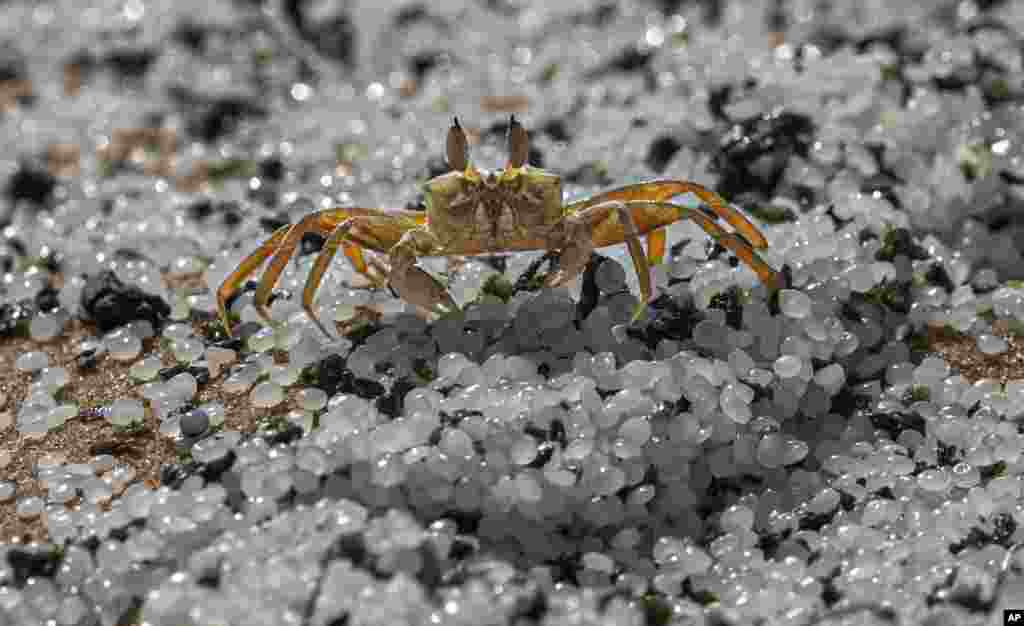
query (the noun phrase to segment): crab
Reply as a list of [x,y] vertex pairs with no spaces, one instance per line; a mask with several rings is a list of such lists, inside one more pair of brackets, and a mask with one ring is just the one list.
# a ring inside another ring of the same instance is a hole
[[[558,250],[558,268],[546,277],[545,287],[559,288],[582,273],[594,249],[626,242],[638,277],[641,297],[631,320],[635,323],[653,297],[649,267],[662,261],[666,245],[665,225],[689,218],[754,271],[770,291],[780,288],[780,275],[755,252],[768,246],[765,237],[743,214],[730,207],[718,194],[696,183],[677,180],[657,180],[624,186],[563,205],[561,180],[557,174],[528,165],[529,134],[513,115],[509,121],[507,139],[508,159],[505,168],[495,171],[478,170],[470,163],[467,136],[455,117],[446,138],[446,158],[451,170],[424,183],[425,211],[351,207],[335,208],[314,212],[296,223],[279,228],[227,276],[217,291],[218,314],[230,334],[226,302],[269,258],[269,265],[257,283],[254,305],[260,317],[270,323],[267,307],[274,287],[295,250],[307,233],[316,233],[326,238],[305,284],[301,306],[324,335],[331,336],[314,311],[313,304],[318,287],[340,247],[356,271],[381,288],[386,285],[402,300],[442,316],[458,309],[444,285],[416,264],[420,256],[468,256],[520,251]],[[708,209],[685,207],[668,201],[671,197],[692,192]],[[364,257],[364,248],[388,257],[388,266],[373,256]],[[715,219],[720,217],[735,230],[725,231]],[[639,237],[646,236],[646,254]]]

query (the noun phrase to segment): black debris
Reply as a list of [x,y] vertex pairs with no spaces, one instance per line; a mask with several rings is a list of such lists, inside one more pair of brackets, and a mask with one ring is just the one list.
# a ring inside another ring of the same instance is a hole
[[143,291],[137,287],[126,285],[110,270],[88,276],[81,294],[81,306],[87,318],[94,321],[103,333],[137,320],[145,320],[150,322],[156,330],[162,326],[162,322],[170,313],[170,306],[160,297]]

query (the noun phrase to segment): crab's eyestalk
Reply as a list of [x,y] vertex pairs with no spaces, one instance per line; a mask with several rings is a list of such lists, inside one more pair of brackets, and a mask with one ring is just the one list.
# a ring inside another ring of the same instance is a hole
[[465,133],[461,127],[456,116],[452,125],[447,134],[446,147],[446,157],[450,168],[454,171],[465,171],[468,167],[468,142]]
[[507,144],[509,157],[508,164],[508,168],[522,168],[526,163],[528,158],[529,148],[529,142],[528,133],[516,119],[513,113],[510,117],[507,138]]

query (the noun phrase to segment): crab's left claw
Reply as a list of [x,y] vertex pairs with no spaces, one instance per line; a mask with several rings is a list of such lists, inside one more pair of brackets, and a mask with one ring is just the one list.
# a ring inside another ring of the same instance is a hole
[[402,300],[421,307],[435,314],[443,315],[456,311],[458,307],[446,289],[428,273],[419,267],[412,266],[403,271],[392,271],[388,282]]
[[431,237],[426,230],[416,229],[406,233],[390,252],[390,269],[388,283],[401,299],[439,315],[444,315],[456,311],[458,307],[445,287],[427,272],[415,265],[417,256],[429,254],[429,242],[425,249],[422,239]]

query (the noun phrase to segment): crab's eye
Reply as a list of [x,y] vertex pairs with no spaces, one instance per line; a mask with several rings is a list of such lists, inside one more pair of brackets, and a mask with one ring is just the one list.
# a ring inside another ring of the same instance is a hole
[[452,170],[459,171],[465,170],[468,166],[468,144],[466,136],[459,123],[457,117],[453,119],[453,124],[449,130],[447,135],[446,148],[446,156],[449,166]]
[[510,117],[507,141],[508,152],[509,156],[508,167],[515,168],[519,168],[525,165],[528,159],[529,145],[528,133],[516,119],[513,114]]

